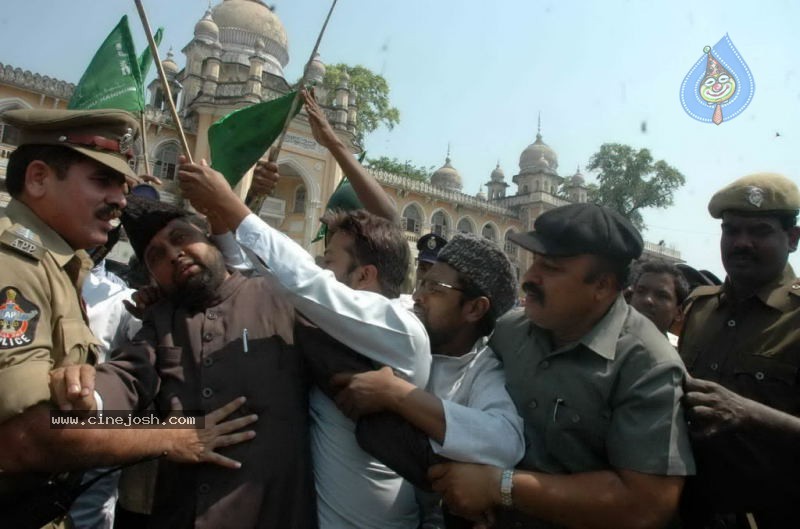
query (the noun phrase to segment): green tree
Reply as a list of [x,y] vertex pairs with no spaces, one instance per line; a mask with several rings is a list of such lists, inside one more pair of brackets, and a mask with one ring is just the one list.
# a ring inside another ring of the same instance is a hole
[[637,152],[633,147],[617,143],[606,143],[601,146],[599,151],[592,156],[587,167],[591,171],[599,171],[598,185],[589,186],[589,197],[590,201],[612,208],[624,215],[641,231],[645,226],[641,212],[643,208],[665,208],[672,205],[674,192],[685,183],[685,178],[679,171],[662,160],[654,161],[653,157],[648,149],[641,149]]
[[400,116],[399,110],[391,105],[389,99],[389,86],[384,77],[362,66],[352,66],[341,64],[327,65],[323,85],[327,92],[327,98],[326,105],[331,105],[335,96],[335,90],[339,85],[345,71],[349,76],[349,89],[356,92],[356,108],[357,112],[356,127],[356,137],[359,144],[363,145],[363,141],[366,135],[377,129],[380,125],[384,125],[390,130],[399,123]]
[[395,158],[392,159],[382,156],[376,159],[367,158],[367,166],[372,169],[380,170],[402,176],[419,181],[428,182],[430,175],[434,170],[434,166],[428,167],[414,165],[408,160],[402,162]]

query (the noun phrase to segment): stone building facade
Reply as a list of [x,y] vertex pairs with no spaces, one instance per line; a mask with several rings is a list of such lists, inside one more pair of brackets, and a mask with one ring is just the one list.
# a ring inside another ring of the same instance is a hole
[[[235,110],[285,94],[291,88],[283,73],[289,60],[287,31],[270,7],[257,0],[223,0],[207,11],[195,25],[193,38],[182,50],[185,66],[178,66],[171,49],[163,63],[194,160],[210,159],[207,131],[214,122]],[[463,192],[462,178],[447,155],[444,165],[432,174],[428,183],[381,172],[372,172],[396,204],[413,254],[418,237],[432,231],[448,237],[457,232],[474,232],[497,242],[506,252],[520,272],[530,265],[530,254],[507,242],[509,233],[531,230],[536,217],[543,212],[566,203],[587,201],[587,190],[581,170],[570,176],[559,176],[557,153],[543,141],[540,127],[534,142],[523,149],[519,161],[519,171],[508,183],[499,162],[485,183],[486,191],[473,196]],[[314,141],[304,110],[292,121],[278,160],[282,177],[273,195],[267,199],[258,214],[315,254],[322,254],[321,242],[313,243],[326,202],[343,176],[332,156]],[[174,178],[181,147],[158,79],[147,87],[146,129],[147,146],[137,145],[136,171],[160,177],[165,183],[159,190],[164,201],[182,201]],[[16,108],[65,108],[75,86],[71,84],[0,63],[0,112]],[[331,96],[325,111],[335,130],[355,154],[359,149],[353,140],[357,118],[355,97],[345,77],[333,94],[318,93],[320,99]],[[17,132],[0,120],[0,209],[9,199],[3,184],[8,155],[16,145]],[[648,243],[646,252],[672,260],[681,259],[676,250]],[[320,81],[326,70],[318,56],[310,65],[309,78]],[[251,177],[247,174],[237,189],[243,197]]]

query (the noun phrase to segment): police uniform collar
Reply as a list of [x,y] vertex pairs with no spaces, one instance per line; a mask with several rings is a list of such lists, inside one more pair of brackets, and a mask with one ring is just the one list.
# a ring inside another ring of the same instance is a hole
[[787,312],[795,308],[798,303],[792,303],[789,294],[800,295],[800,283],[791,266],[787,263],[781,276],[775,282],[760,289],[756,294],[765,304],[782,312]]
[[[782,312],[791,310],[796,307],[788,301],[790,301],[789,294],[791,293],[800,296],[800,281],[795,275],[791,266],[787,263],[781,275],[767,284],[756,290],[752,297],[756,298],[766,305]],[[725,281],[720,288],[719,299],[721,305],[745,300],[737,300],[732,289],[730,278],[726,277]],[[796,284],[798,288],[793,288]]]
[[43,221],[29,208],[24,203],[12,198],[6,209],[6,214],[13,223],[21,224],[35,233],[39,238],[43,247],[53,256],[57,264],[62,268],[76,255],[76,251],[54,230]]

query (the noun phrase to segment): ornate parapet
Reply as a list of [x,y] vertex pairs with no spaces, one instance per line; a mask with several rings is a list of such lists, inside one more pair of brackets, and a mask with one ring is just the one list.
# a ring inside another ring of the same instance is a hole
[[369,169],[370,173],[382,184],[409,192],[415,192],[431,198],[438,199],[466,208],[513,218],[518,218],[517,212],[492,202],[477,198],[457,191],[441,188],[428,183],[412,179],[391,173],[377,170]]
[[529,204],[540,203],[548,204],[557,207],[571,204],[571,202],[545,192],[538,191],[521,195],[517,195],[498,199],[497,202],[507,207],[512,207]]
[[0,63],[0,82],[15,86],[47,95],[58,99],[67,100],[71,98],[75,85],[71,83],[35,73],[28,70],[24,70]]
[[681,253],[676,249],[662,244],[658,244],[646,241],[644,244],[644,253],[653,256],[665,258],[669,260],[682,262]]

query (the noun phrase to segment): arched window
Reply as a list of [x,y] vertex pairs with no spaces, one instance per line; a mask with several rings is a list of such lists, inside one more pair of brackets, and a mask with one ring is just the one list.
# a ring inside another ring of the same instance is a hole
[[497,240],[497,234],[495,228],[490,224],[488,223],[483,226],[482,231],[482,236],[487,239],[496,242]]
[[422,223],[422,214],[418,206],[411,204],[404,209],[402,216],[402,226],[405,231],[420,234]]
[[457,228],[457,232],[462,233],[466,233],[475,234],[475,229],[473,224],[467,217],[463,217],[458,223]]
[[306,205],[306,190],[305,186],[301,184],[297,188],[295,192],[294,198],[294,202],[293,213],[305,213]]
[[515,233],[513,229],[511,229],[506,232],[504,239],[505,239],[504,244],[504,251],[508,256],[513,258],[517,256],[518,248],[516,244],[509,240],[509,236],[514,233]]
[[179,153],[178,144],[171,142],[162,145],[157,149],[154,158],[155,159],[153,172],[156,177],[169,180],[174,179],[177,173],[178,153]]
[[431,232],[441,236],[445,238],[449,238],[449,233],[450,229],[449,225],[449,221],[447,217],[443,211],[439,210],[432,216],[431,225]]
[[0,121],[0,143],[5,144],[11,146],[18,146],[20,141],[20,133],[19,129],[8,124],[1,120]]

